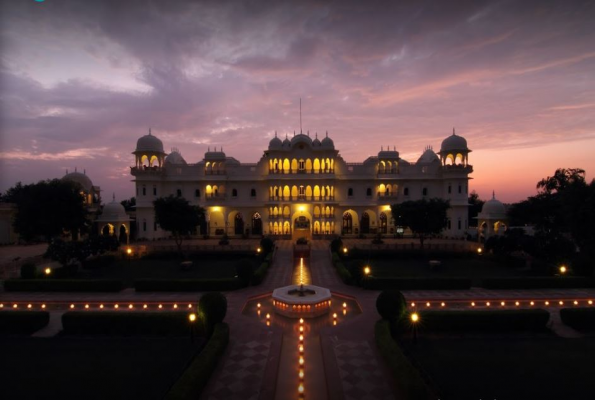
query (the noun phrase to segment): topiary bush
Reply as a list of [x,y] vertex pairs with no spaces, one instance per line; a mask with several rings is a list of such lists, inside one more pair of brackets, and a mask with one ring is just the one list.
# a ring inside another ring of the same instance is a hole
[[406,314],[406,300],[400,291],[392,290],[384,290],[379,295],[376,302],[376,309],[383,319],[393,322],[397,322]]
[[339,253],[343,247],[343,243],[341,239],[340,238],[336,238],[331,241],[330,246],[331,252],[335,253]]
[[268,237],[264,237],[266,238],[262,238],[260,242],[260,246],[262,250],[263,255],[266,255],[273,251],[275,245],[273,240]]
[[35,279],[37,274],[36,266],[34,263],[28,262],[24,264],[23,264],[20,269],[21,278],[24,279]]
[[213,328],[217,323],[222,323],[227,311],[227,299],[221,292],[210,292],[202,295],[198,304],[198,312],[205,324],[209,333],[211,333]]

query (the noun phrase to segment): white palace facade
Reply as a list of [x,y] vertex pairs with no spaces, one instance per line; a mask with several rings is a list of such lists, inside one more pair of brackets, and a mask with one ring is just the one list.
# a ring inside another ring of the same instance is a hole
[[189,165],[176,148],[166,155],[161,140],[150,133],[138,139],[135,151],[135,166],[130,168],[136,187],[137,210],[136,215],[138,238],[155,239],[168,237],[169,233],[162,230],[155,222],[153,200],[170,195],[183,197],[192,204],[203,207],[207,213],[207,222],[197,234],[240,236],[279,235],[314,238],[326,235],[393,234],[402,231],[395,224],[390,211],[391,204],[426,198],[442,198],[450,201],[447,227],[443,233],[449,237],[463,237],[468,227],[468,186],[472,167],[468,162],[469,151],[466,140],[454,132],[444,140],[437,154],[428,146],[415,163],[402,159],[396,149],[384,149],[360,163],[345,162],[328,134],[321,140],[301,133],[282,140],[275,135],[258,163],[242,163],[217,149],[207,151],[201,161]]

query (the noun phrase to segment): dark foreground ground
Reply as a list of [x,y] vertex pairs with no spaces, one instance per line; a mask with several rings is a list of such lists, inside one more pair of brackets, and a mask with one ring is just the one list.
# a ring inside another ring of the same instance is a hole
[[75,337],[29,338],[1,337],[0,376],[1,399],[161,399],[181,374],[193,355],[202,345],[202,339],[195,340],[192,345],[188,337],[165,338],[151,337]]
[[471,337],[421,337],[416,346],[406,339],[404,343],[406,349],[439,390],[440,400],[477,400],[481,399],[512,400],[558,400],[562,399],[591,400],[595,398],[595,337],[576,339],[566,339],[549,335],[527,336],[478,336]]

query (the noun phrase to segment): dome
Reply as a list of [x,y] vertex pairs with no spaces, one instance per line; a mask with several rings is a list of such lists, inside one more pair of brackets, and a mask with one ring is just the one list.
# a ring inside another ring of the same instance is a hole
[[155,136],[154,137],[149,130],[149,134],[142,137],[138,139],[136,148],[135,152],[149,152],[164,153],[162,141]]
[[91,192],[93,186],[92,182],[89,177],[82,173],[78,172],[74,171],[76,172],[69,173],[65,175],[62,179],[63,180],[72,181],[77,183],[81,185],[84,191],[88,193]]
[[316,138],[313,140],[312,145],[314,147],[319,147],[321,146],[321,142],[317,137],[316,135]]
[[305,135],[302,133],[299,134],[294,136],[291,140],[290,144],[293,145],[300,142],[304,142],[311,146],[312,144],[312,140],[309,136]]
[[98,221],[115,222],[129,221],[130,219],[126,213],[124,206],[116,201],[114,195],[112,202],[105,205],[99,218],[98,217]]
[[432,149],[428,147],[420,157],[417,162],[418,163],[425,163],[440,162],[439,158],[436,154]]
[[456,135],[453,128],[453,134],[444,140],[441,145],[441,152],[445,152],[453,150],[468,150],[467,145],[467,141],[461,136]]
[[174,165],[186,165],[187,163],[177,149],[172,149],[172,151],[165,159],[165,163],[168,163]]
[[324,148],[334,149],[334,142],[328,137],[328,133],[327,131],[326,136],[321,142],[321,146]]
[[488,201],[483,205],[481,213],[484,218],[487,218],[491,216],[496,216],[501,217],[506,216],[506,211],[503,203],[496,199],[494,193],[492,199]]
[[287,135],[282,144],[283,147],[290,147],[291,145],[291,143],[287,137]]
[[269,143],[269,150],[273,150],[282,148],[283,144],[281,140],[277,137],[277,133],[275,131],[275,136]]

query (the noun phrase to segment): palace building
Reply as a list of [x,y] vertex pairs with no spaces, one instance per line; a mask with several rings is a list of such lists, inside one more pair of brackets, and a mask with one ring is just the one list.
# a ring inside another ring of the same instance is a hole
[[450,237],[463,237],[468,227],[468,185],[473,168],[468,162],[469,149],[466,140],[454,132],[444,140],[438,153],[428,146],[415,163],[402,159],[396,149],[382,148],[378,154],[358,163],[345,162],[328,134],[321,140],[302,133],[281,139],[275,134],[258,163],[243,163],[225,154],[222,148],[209,149],[202,160],[188,164],[176,148],[166,154],[161,140],[150,133],[138,139],[135,151],[135,164],[131,169],[136,187],[137,210],[136,217],[138,238],[155,239],[168,237],[169,233],[164,231],[156,224],[152,202],[157,198],[171,195],[183,197],[192,204],[202,206],[207,212],[206,224],[196,234],[214,236],[226,234],[230,236],[273,235],[314,238],[326,235],[393,234],[402,232],[401,227],[396,226],[391,214],[390,205],[404,201],[435,197],[449,200],[448,220],[444,235]]

